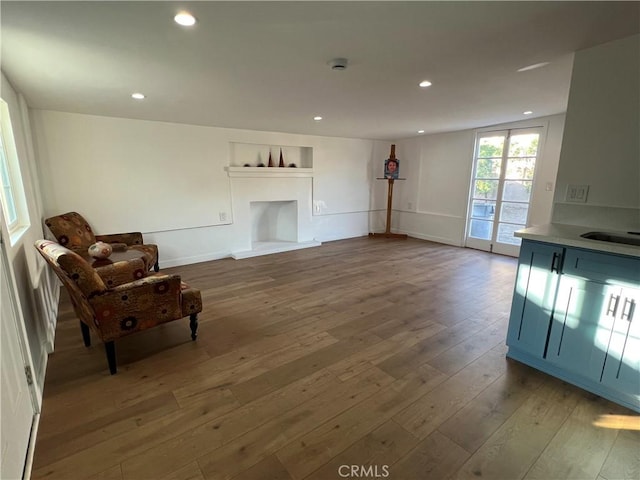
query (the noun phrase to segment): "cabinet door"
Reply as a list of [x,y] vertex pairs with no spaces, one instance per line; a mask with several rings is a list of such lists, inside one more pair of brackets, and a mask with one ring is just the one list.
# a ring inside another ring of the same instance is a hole
[[560,247],[536,242],[524,241],[521,250],[507,336],[507,345],[521,350],[540,358],[544,356],[557,288],[560,267],[564,250]]
[[636,395],[640,402],[640,313],[637,308],[640,301],[640,289],[630,288],[623,288],[618,302],[615,322],[613,328],[602,373],[602,383],[615,389],[632,395]]
[[637,286],[640,282],[640,258],[631,257],[592,251],[574,248],[568,248],[565,255],[565,259],[563,263],[563,273],[605,283],[624,284],[633,285]]
[[615,321],[616,308],[619,304],[620,287],[616,287],[578,277],[563,275],[560,281],[546,359],[565,370],[596,381],[600,381],[606,355]]

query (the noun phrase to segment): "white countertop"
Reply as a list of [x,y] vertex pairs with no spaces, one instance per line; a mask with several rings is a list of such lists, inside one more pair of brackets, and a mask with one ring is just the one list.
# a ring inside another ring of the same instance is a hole
[[629,237],[640,237],[637,235],[630,235],[626,232],[600,228],[558,224],[546,224],[527,228],[515,232],[515,236],[520,238],[556,244],[576,247],[600,251],[605,253],[609,253],[632,256],[640,258],[640,246],[609,242],[582,238],[580,235],[585,233],[594,231],[614,234]]

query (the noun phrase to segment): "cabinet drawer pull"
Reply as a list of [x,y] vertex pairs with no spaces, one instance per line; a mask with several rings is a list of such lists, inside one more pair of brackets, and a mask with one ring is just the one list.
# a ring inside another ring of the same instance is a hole
[[630,320],[632,320],[635,308],[635,302],[633,299],[625,298],[625,300],[621,317],[624,320],[632,321]]
[[561,254],[554,252],[552,258],[551,268],[551,272],[561,273],[560,272],[560,264]]
[[[615,317],[616,315],[620,297],[617,295],[610,294],[610,296],[609,300],[606,314]],[[612,303],[613,301],[613,305],[612,307]]]

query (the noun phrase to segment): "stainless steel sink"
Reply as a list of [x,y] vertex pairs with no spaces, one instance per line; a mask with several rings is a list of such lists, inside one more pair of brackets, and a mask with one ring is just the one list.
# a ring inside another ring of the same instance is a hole
[[624,244],[631,245],[640,246],[640,238],[637,237],[627,236],[615,233],[601,232],[588,232],[581,235],[580,236],[587,239],[602,241],[613,243]]

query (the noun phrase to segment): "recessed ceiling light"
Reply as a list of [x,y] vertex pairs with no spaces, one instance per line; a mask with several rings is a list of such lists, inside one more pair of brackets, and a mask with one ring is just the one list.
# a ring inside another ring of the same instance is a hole
[[418,134],[422,134],[426,131],[422,130],[418,130],[417,132]]
[[192,26],[196,23],[196,19],[190,13],[186,12],[180,12],[174,17],[174,21],[179,24],[183,26]]
[[517,70],[517,72],[522,72],[531,70],[546,66],[547,65],[551,62],[540,62],[542,63],[538,63],[531,65],[523,67]]
[[323,117],[319,116],[315,116],[312,118],[316,121],[319,121],[323,119]]
[[141,100],[145,98],[145,95],[141,93],[137,92],[131,95],[132,98],[137,100]]
[[328,62],[328,64],[331,68],[332,70],[341,71],[346,70],[347,67],[349,62],[348,59],[344,58],[334,58]]
[[430,81],[426,80],[422,81],[419,84],[420,87],[425,88],[430,86],[433,84]]
[[533,112],[529,110],[525,111],[522,113],[525,115],[531,115]]

